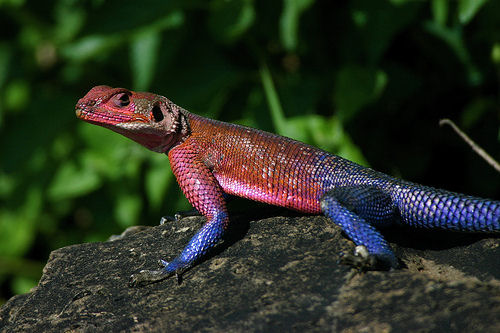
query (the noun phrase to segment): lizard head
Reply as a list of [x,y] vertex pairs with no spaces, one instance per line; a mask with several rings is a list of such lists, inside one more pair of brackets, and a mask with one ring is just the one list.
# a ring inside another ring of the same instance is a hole
[[182,140],[189,130],[186,118],[186,111],[174,104],[165,97],[151,93],[135,92],[122,88],[114,88],[107,86],[95,86],[84,97],[79,100],[75,108],[76,116],[85,121],[108,128],[129,138],[154,151],[164,153]]

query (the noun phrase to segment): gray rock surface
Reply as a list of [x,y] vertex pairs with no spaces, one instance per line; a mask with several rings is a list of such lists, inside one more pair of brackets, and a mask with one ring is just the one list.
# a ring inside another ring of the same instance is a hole
[[258,220],[236,215],[227,239],[205,260],[184,274],[181,285],[173,278],[141,288],[128,288],[129,274],[142,269],[157,269],[159,258],[170,260],[178,253],[204,221],[202,217],[191,217],[129,234],[115,241],[75,245],[56,250],[51,255],[38,286],[28,294],[13,297],[0,310],[0,332],[190,332],[194,331],[239,332],[294,331],[391,332],[408,331],[431,332],[454,331],[500,332],[500,242],[498,238],[486,235],[471,235],[446,232],[418,232],[402,229],[389,230],[385,233],[405,267],[396,271],[355,274],[347,267],[338,264],[339,252],[353,251],[353,245],[332,222],[321,216],[270,217]]

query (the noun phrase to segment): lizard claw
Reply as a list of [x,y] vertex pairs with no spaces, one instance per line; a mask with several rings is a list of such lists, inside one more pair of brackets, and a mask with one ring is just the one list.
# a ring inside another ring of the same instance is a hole
[[142,270],[138,273],[130,275],[129,286],[132,287],[140,287],[163,280],[175,274],[178,285],[182,283],[182,274],[185,270],[188,267],[175,259],[171,263],[161,259],[157,261],[163,268],[159,270]]
[[390,258],[382,255],[370,254],[365,246],[360,245],[355,248],[354,254],[346,254],[342,253],[339,261],[341,264],[350,266],[360,271],[377,270],[388,270],[397,267],[397,262],[395,258]]
[[141,287],[153,283],[160,281],[172,275],[163,269],[161,270],[153,270],[155,271],[147,270],[142,270],[138,273],[131,275],[129,281],[129,287]]

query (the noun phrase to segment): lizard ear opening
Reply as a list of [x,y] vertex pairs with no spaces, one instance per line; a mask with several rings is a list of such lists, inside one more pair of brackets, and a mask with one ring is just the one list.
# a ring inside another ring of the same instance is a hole
[[155,104],[152,109],[152,115],[155,122],[159,122],[163,120],[164,118],[164,116],[159,105],[157,104]]

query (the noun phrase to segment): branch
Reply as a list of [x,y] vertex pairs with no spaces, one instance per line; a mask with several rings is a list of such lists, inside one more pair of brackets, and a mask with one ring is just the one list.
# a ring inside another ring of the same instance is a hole
[[440,126],[447,125],[451,126],[454,131],[472,148],[475,152],[489,164],[498,172],[500,172],[500,164],[492,157],[478,145],[462,131],[458,127],[452,120],[448,119],[442,119],[438,122]]

